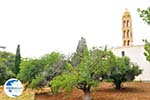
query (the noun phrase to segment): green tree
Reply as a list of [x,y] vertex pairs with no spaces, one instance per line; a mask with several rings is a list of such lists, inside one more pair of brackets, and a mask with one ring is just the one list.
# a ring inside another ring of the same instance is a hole
[[19,72],[20,68],[19,68],[21,61],[20,46],[19,43],[16,50],[15,61],[15,74],[17,75]]
[[[148,9],[142,10],[139,8],[138,9],[139,14],[143,21],[144,20],[149,26],[150,24],[150,7],[146,8]],[[146,57],[147,61],[150,61],[150,42],[149,41],[145,39],[146,40],[142,40],[145,42],[144,48],[145,50],[144,54]]]
[[78,66],[76,65],[80,64],[81,61],[83,57],[83,53],[85,49],[87,49],[86,39],[82,37],[81,36],[81,40],[79,40],[77,47],[76,52],[72,54],[71,59],[71,61],[70,61],[73,66]]
[[46,85],[50,86],[49,83],[49,81],[53,79],[55,77],[59,75],[63,72],[64,68],[64,61],[65,63],[64,56],[62,54],[55,52],[50,53],[52,54],[47,54],[42,57],[41,60],[41,61],[46,63],[45,64],[43,71],[36,76],[35,79],[32,80],[31,85],[32,88],[37,88],[42,87]]
[[110,65],[111,71],[110,78],[114,80],[113,81],[116,87],[116,89],[121,89],[121,83],[124,82],[128,81],[132,81],[136,78],[134,77],[137,76],[142,73],[142,70],[140,69],[139,68],[137,65],[131,63],[129,58],[125,57],[121,57],[123,58],[115,58],[117,59],[113,61],[116,62],[112,65]]
[[64,58],[62,54],[55,52],[51,52],[53,53],[47,54],[45,55],[40,58],[36,59],[26,59],[22,60],[22,62],[20,66],[20,68],[21,68],[19,73],[17,77],[22,81],[22,82],[27,84],[27,87],[36,88],[40,88],[44,86],[48,85],[49,81],[54,77],[60,73],[61,73],[61,72],[63,68],[63,66]]
[[23,83],[27,83],[25,82],[29,83],[26,85],[29,85],[39,72],[43,71],[43,63],[41,62],[37,59],[23,59],[21,64],[20,65],[20,71],[17,76],[18,80],[19,78]]
[[111,59],[109,55],[104,53],[104,51],[97,48],[92,48],[94,49],[87,51],[89,50],[85,49],[83,54],[83,58],[80,63],[79,63],[77,67],[75,67],[68,63],[66,65],[66,70],[60,75],[55,77],[50,83],[52,90],[54,93],[58,93],[60,89],[61,90],[71,90],[75,87],[82,90],[83,91],[85,95],[84,94],[83,100],[89,100],[91,99],[90,95],[91,89],[91,87],[96,87],[100,81],[100,79],[104,73],[107,73],[109,69],[108,70],[109,66],[108,59]]
[[14,72],[13,74],[14,69],[13,71],[14,67],[14,57],[15,57],[12,53],[8,52],[7,52],[3,51],[5,52],[0,52],[0,85],[4,85],[5,82],[10,78],[16,77],[15,76]]
[[13,73],[15,72],[15,67],[14,63],[15,59],[15,55],[9,52],[3,51],[5,52],[0,51],[0,58],[1,60],[4,64],[5,65],[8,67],[9,67],[10,70],[14,72]]
[[139,14],[143,21],[145,21],[149,26],[150,24],[150,7],[148,7],[148,8],[143,10],[142,8],[142,11],[139,7],[137,11],[139,12]]
[[14,77],[15,76],[13,72],[5,65],[2,63],[0,63],[0,85],[4,85],[5,82],[10,78]]
[[150,61],[150,42],[145,39],[146,40],[142,40],[145,42],[144,48],[145,50],[144,54],[146,58],[147,61]]

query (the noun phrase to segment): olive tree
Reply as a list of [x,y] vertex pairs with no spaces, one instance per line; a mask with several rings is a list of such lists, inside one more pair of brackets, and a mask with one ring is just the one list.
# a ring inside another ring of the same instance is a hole
[[45,55],[40,58],[32,59],[33,58],[28,58],[23,60],[20,65],[20,71],[17,77],[17,78],[21,80],[22,82],[27,84],[27,87],[36,88],[40,88],[44,86],[48,85],[49,82],[52,78],[61,73],[62,69],[63,69],[64,57],[63,55],[57,52],[53,52],[49,54],[47,54]]
[[108,60],[111,59],[110,56],[113,53],[109,52],[105,53],[104,51],[96,48],[93,49],[88,51],[87,49],[84,50],[83,57],[80,63],[75,67],[69,63],[66,63],[66,70],[60,75],[55,77],[50,83],[52,90],[54,93],[58,93],[60,89],[61,90],[72,90],[73,88],[77,88],[82,90],[84,93],[84,95],[83,100],[89,100],[91,99],[90,95],[91,91],[91,87],[96,87],[100,81],[100,79],[103,74],[108,72],[109,68],[109,64]]
[[136,78],[134,77],[137,76],[142,73],[142,72],[141,68],[140,70],[138,66],[130,62],[130,59],[127,57],[119,57],[115,59],[114,62],[116,62],[112,65],[110,65],[110,71],[111,69],[110,77],[113,81],[116,87],[116,89],[119,89],[117,90],[121,89],[121,83],[124,82],[128,81],[132,81]]

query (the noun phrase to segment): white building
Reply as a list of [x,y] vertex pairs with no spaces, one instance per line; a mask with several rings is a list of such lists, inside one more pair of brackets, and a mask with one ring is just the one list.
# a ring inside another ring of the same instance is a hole
[[144,55],[144,45],[135,45],[137,46],[132,45],[133,40],[132,29],[132,22],[130,13],[126,10],[124,14],[123,13],[122,21],[123,25],[122,23],[122,30],[123,34],[122,36],[123,46],[121,47],[113,48],[112,51],[115,55],[120,57],[122,56],[126,56],[130,58],[132,60],[130,61],[136,64],[141,68],[139,69],[143,69],[143,70],[142,74],[137,77],[136,76],[136,80],[149,81],[150,81],[150,62],[147,61],[145,56]]

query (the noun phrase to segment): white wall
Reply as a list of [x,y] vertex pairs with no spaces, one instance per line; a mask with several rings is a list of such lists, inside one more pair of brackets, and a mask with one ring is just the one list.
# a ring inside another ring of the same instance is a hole
[[137,45],[139,46],[135,46],[123,47],[113,48],[112,51],[115,55],[121,57],[122,55],[121,51],[122,52],[123,51],[125,52],[125,56],[129,57],[131,59],[131,63],[132,62],[136,64],[141,68],[139,69],[143,69],[143,73],[137,77],[136,78],[135,80],[150,81],[150,62],[147,61],[145,56],[144,55],[144,45]]

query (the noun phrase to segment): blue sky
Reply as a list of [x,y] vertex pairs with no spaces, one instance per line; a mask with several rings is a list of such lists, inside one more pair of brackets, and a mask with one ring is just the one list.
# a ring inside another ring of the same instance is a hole
[[149,34],[150,30],[150,26],[144,23],[138,15],[137,8],[145,8],[149,6],[150,0],[1,0],[0,3],[0,45],[6,46],[6,51],[11,51],[9,52],[15,53],[17,44],[21,44],[21,53],[23,57],[38,57],[44,54],[49,53],[53,51],[58,51],[63,53],[67,55],[76,50],[77,44],[80,38],[82,37],[86,38],[87,44],[89,48],[95,46],[100,47],[98,46],[108,45],[109,47],[113,47],[122,46],[122,22],[121,18],[126,8],[128,9],[131,14],[132,18],[133,34],[133,45],[139,45],[143,44],[142,39],[150,39],[150,35]]

